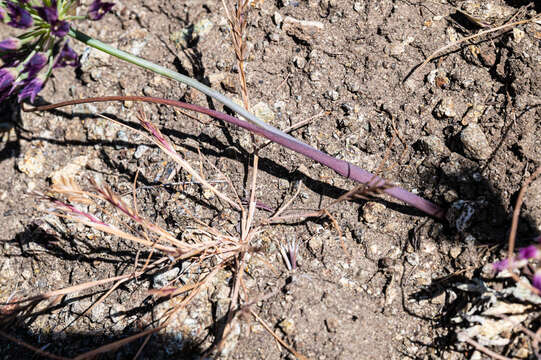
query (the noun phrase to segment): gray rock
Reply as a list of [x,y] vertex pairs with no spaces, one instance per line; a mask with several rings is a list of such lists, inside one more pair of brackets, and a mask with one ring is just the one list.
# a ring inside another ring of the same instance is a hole
[[469,157],[480,160],[485,160],[489,158],[492,152],[492,150],[484,133],[482,129],[479,125],[475,123],[470,123],[461,133],[461,141],[464,147],[465,152]]
[[149,148],[148,146],[144,145],[139,145],[133,155],[134,158],[136,159],[140,159]]
[[328,99],[335,101],[339,99],[339,93],[335,90],[328,90],[325,94],[324,96]]
[[451,152],[446,146],[443,140],[437,136],[432,135],[428,136],[424,136],[419,139],[421,143],[426,149],[429,153],[436,155],[447,155]]
[[160,288],[164,286],[170,281],[177,277],[180,272],[180,268],[176,267],[172,269],[154,276],[153,281],[153,287],[156,288]]

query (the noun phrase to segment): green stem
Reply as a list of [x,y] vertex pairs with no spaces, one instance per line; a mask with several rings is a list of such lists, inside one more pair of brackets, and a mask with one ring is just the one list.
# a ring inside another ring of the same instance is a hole
[[92,47],[123,60],[174,80],[178,81],[196,89],[219,102],[245,118],[251,123],[277,135],[284,136],[292,141],[299,144],[303,144],[302,142],[266,123],[258,118],[242,107],[234,103],[231,99],[203,84],[191,78],[136,56],[113,47],[98,40],[94,39],[83,33],[71,27],[68,35]]

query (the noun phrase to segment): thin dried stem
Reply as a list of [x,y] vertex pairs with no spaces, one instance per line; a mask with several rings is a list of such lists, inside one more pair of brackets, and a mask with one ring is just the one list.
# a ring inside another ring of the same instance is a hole
[[524,200],[524,196],[531,182],[541,174],[541,165],[532,175],[528,177],[522,186],[519,192],[517,199],[516,204],[514,208],[512,222],[508,243],[508,252],[509,266],[512,266],[512,262],[514,250],[516,235],[517,231],[520,212],[521,207]]
[[300,354],[284,341],[277,335],[275,333],[267,324],[264,320],[259,317],[254,311],[250,309],[250,312],[259,323],[264,327],[266,331],[270,333],[276,340],[282,346],[298,359],[301,360],[307,360],[309,359]]
[[425,66],[439,54],[447,50],[464,42],[495,32],[500,30],[509,29],[517,26],[523,24],[529,23],[541,19],[541,13],[532,18],[525,20],[518,21],[506,24],[482,31],[476,34],[458,40],[440,48],[427,57],[424,62],[412,71],[404,80],[405,81],[418,71],[420,71]]

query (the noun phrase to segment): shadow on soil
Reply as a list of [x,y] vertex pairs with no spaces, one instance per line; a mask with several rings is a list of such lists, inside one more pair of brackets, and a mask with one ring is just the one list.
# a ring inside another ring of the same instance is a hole
[[[457,288],[457,284],[475,284],[482,286],[483,282],[503,282],[503,288],[513,287],[514,283],[513,279],[501,279],[487,278],[483,268],[486,263],[481,263],[482,259],[487,257],[493,261],[501,259],[493,256],[507,249],[513,208],[506,208],[490,181],[480,176],[481,167],[459,166],[460,172],[446,176],[441,169],[446,166],[440,163],[432,173],[425,175],[426,180],[435,181],[441,187],[454,191],[459,199],[464,200],[464,205],[454,218],[454,224],[460,214],[466,213],[468,209],[473,211],[473,215],[467,223],[467,228],[460,233],[453,224],[432,224],[428,220],[410,231],[410,243],[418,246],[420,239],[428,237],[466,246],[458,257],[450,259],[450,269],[462,269],[434,279],[431,283],[410,294],[405,293],[409,276],[404,272],[401,281],[403,309],[410,315],[428,322],[436,328],[443,329],[446,335],[437,337],[430,343],[422,343],[414,339],[410,340],[417,345],[432,348],[437,354],[442,355],[444,349],[456,351],[457,333],[470,326],[463,315],[473,306],[481,306],[487,299],[474,291],[462,291]],[[530,245],[539,234],[535,222],[531,217],[521,214],[518,224],[515,249]],[[438,297],[445,293],[445,300],[437,317],[427,316],[412,310],[409,304],[409,300],[430,300]],[[515,205],[520,187],[517,187],[511,198],[510,204]],[[523,274],[531,279],[535,269],[525,268]],[[536,164],[530,164],[530,170]],[[456,321],[457,317],[461,319],[460,323]]]
[[[40,355],[21,345],[0,337],[0,359],[4,360],[13,359],[70,359],[103,346],[139,333],[142,331],[127,331],[117,336],[107,336],[100,332],[92,333],[69,333],[55,334],[47,333],[31,334],[25,326],[13,326],[8,329],[10,335],[22,341],[57,357]],[[144,336],[129,343],[116,350],[103,353],[90,358],[95,359],[133,359],[140,349],[142,350],[137,359],[173,359],[186,360],[199,359],[203,353],[199,345],[185,338],[155,333],[149,336],[148,342],[144,344],[146,337]]]
[[[0,331],[18,340],[10,339],[0,333],[0,359],[49,359],[59,357],[72,358],[85,353],[156,327],[159,323],[153,312],[156,306],[167,301],[167,298],[155,298],[149,295],[141,301],[116,312],[111,309],[103,319],[93,319],[91,315],[82,313],[89,310],[87,306],[74,308],[73,306],[80,303],[91,304],[107,292],[106,288],[95,287],[57,300],[39,300],[23,302],[16,310],[8,306],[0,306]],[[10,254],[2,254],[6,258],[18,259],[30,258],[34,261],[51,261],[50,255],[61,261],[95,266],[95,262],[114,264],[114,274],[124,274],[132,267],[136,251],[113,251],[108,248],[97,248],[85,242],[75,244],[74,239],[65,238],[61,239],[44,230],[38,225],[34,225],[18,235],[12,242],[18,243],[20,250]],[[201,344],[182,333],[161,333],[150,334],[145,345],[146,335],[91,358],[108,359],[123,359],[132,358],[142,348],[138,359],[199,359],[206,349],[202,349]],[[214,312],[215,322],[209,334],[219,338],[224,322],[224,318],[217,318]],[[82,322],[91,328],[104,329],[82,333],[70,330],[75,321]],[[161,269],[140,276],[137,281],[141,284],[151,284],[154,277],[165,270]],[[38,332],[30,329],[35,322],[42,323],[43,317],[48,317],[47,323],[50,330]],[[112,319],[126,318],[122,328],[112,330]],[[119,286],[116,291],[126,293],[129,298],[132,291],[126,282]],[[53,356],[40,355],[24,346],[21,342],[47,352]],[[141,258],[147,257],[150,253],[140,253]]]

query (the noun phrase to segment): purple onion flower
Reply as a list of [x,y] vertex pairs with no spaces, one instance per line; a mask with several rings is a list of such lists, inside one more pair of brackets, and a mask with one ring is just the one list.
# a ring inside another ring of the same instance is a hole
[[528,247],[520,249],[519,252],[518,258],[521,260],[536,258],[538,256],[539,252],[538,248],[534,245],[533,245],[528,246]]
[[7,1],[6,4],[10,20],[7,24],[13,27],[24,29],[31,27],[33,23],[33,19],[28,11],[10,1]]
[[15,80],[16,76],[15,72],[13,68],[1,68],[0,71],[0,92],[2,92],[7,89],[11,87]]
[[101,2],[101,0],[94,0],[90,6],[89,9],[88,13],[88,17],[92,20],[99,20],[105,15],[113,8],[114,4],[115,3],[105,2]]
[[17,50],[21,47],[21,43],[20,39],[11,37],[10,37],[0,41],[0,51],[10,51]]
[[70,27],[68,22],[63,20],[59,20],[58,15],[56,1],[53,1],[50,7],[46,6],[42,7],[36,7],[38,14],[43,20],[50,24],[51,28],[51,33],[56,36],[60,37],[64,37],[68,32]]
[[33,103],[38,93],[42,90],[44,84],[44,80],[39,76],[31,79],[23,84],[24,86],[19,93],[18,97],[18,101],[21,102],[26,98],[30,98],[30,102]]
[[[14,94],[18,94],[19,102],[28,99],[33,102],[54,68],[79,65],[78,55],[68,44],[65,38],[70,30],[70,21],[80,17],[71,15],[78,2],[71,0],[32,0],[0,0],[0,22],[4,22],[13,27],[21,29],[30,29],[25,33],[15,37],[0,39],[0,59],[2,64],[0,68],[0,101]],[[113,8],[114,3],[94,0],[88,8],[88,19],[99,20]]]
[[62,49],[58,55],[53,67],[55,68],[59,68],[67,66],[77,67],[79,64],[78,56],[76,52],[71,48],[68,46],[68,42],[66,40],[66,42],[62,48]]

